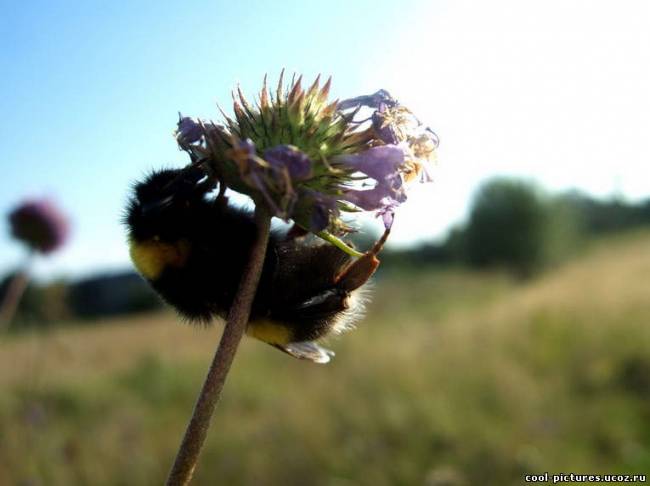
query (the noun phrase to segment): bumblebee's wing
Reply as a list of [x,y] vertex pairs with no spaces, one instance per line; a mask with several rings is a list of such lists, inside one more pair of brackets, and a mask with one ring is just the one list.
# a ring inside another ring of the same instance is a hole
[[335,354],[333,351],[322,347],[312,341],[304,341],[285,344],[286,345],[274,344],[273,346],[290,355],[297,358],[311,361],[315,363],[324,364],[328,363]]

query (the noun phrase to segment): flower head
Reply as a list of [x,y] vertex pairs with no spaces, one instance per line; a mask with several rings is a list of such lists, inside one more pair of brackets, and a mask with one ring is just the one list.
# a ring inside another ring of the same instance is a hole
[[25,201],[9,213],[9,220],[12,236],[21,241],[35,251],[45,254],[51,253],[61,247],[67,239],[69,231],[69,224],[67,218],[52,202],[46,199]]
[[[181,148],[189,153],[193,162],[200,161],[209,175],[231,189],[248,195],[267,206],[275,216],[288,220],[311,232],[338,236],[351,230],[342,217],[342,213],[373,210],[390,227],[395,209],[406,200],[406,183],[417,178],[430,181],[427,165],[432,161],[437,144],[436,136],[385,90],[340,101],[328,102],[331,79],[321,86],[319,77],[309,88],[302,88],[302,77],[295,78],[285,87],[282,74],[274,94],[269,93],[265,81],[256,103],[250,103],[239,89],[233,95],[233,118],[223,113],[223,126],[183,116],[179,122],[176,136]],[[365,118],[361,117],[364,111],[371,111]]]

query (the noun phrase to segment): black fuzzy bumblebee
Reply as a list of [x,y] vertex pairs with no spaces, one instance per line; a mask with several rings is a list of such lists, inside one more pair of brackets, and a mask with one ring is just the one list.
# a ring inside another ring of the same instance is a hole
[[[125,222],[128,228],[131,258],[139,272],[163,298],[188,320],[207,323],[215,317],[225,317],[234,297],[256,233],[256,227],[251,213],[228,204],[227,198],[221,193],[217,197],[208,195],[215,188],[199,168],[157,171],[136,185],[125,215]],[[348,330],[363,314],[363,287],[379,263],[373,251],[353,262],[346,253],[334,246],[321,242],[306,242],[307,238],[292,238],[280,232],[272,232],[260,281],[247,330],[248,335],[270,344],[295,357],[321,363],[328,362],[333,353],[315,343],[321,338]]]

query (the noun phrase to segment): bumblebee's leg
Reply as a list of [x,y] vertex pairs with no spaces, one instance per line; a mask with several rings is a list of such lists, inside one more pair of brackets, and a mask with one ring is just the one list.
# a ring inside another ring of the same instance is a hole
[[337,288],[348,291],[352,291],[357,289],[367,282],[376,270],[380,262],[373,253],[367,253],[345,267],[335,278],[335,284]]
[[386,229],[383,235],[370,251],[366,253],[361,257],[347,264],[338,274],[335,278],[336,287],[343,290],[352,291],[357,289],[367,282],[376,270],[380,262],[376,256],[383,247],[390,233],[390,229]]

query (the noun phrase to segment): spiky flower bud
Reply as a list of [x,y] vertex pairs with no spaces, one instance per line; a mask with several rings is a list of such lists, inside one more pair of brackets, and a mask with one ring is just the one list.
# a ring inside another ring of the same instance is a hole
[[31,249],[40,253],[48,254],[58,249],[65,243],[69,232],[69,224],[65,215],[50,201],[46,199],[25,201],[9,213],[9,220],[12,236],[24,243]]
[[[390,227],[396,207],[406,200],[406,183],[418,178],[422,181],[432,180],[427,168],[434,158],[438,142],[434,133],[420,123],[410,110],[400,104],[386,90],[341,101],[328,101],[331,78],[321,87],[319,76],[307,90],[302,88],[302,77],[294,78],[285,89],[282,74],[273,96],[268,90],[266,80],[255,104],[251,104],[239,89],[233,95],[233,118],[223,113],[224,125],[181,117],[176,134],[179,146],[189,154],[193,162],[204,167],[208,175],[227,187],[250,196],[258,203],[266,204],[274,216],[293,221],[302,228],[328,239],[344,234],[352,229],[341,217],[342,213],[369,211],[383,217],[386,227]],[[363,111],[372,110],[370,116],[362,117]]]

